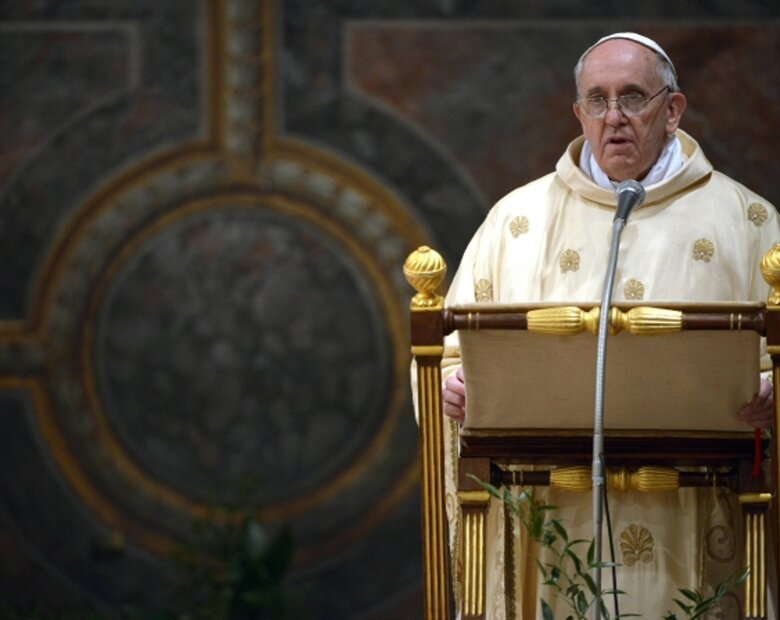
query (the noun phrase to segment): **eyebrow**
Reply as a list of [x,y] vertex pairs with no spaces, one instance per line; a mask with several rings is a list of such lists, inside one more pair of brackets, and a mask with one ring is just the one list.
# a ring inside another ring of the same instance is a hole
[[[634,83],[630,83],[625,85],[621,88],[619,92],[623,93],[632,92],[636,91],[645,94],[649,93],[649,90],[638,84]],[[596,86],[586,91],[586,97],[595,96],[604,96],[603,93],[604,89],[598,86]]]

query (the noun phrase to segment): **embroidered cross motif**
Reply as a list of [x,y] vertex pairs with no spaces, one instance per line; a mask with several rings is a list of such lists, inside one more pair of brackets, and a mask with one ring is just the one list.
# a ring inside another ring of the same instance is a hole
[[509,225],[510,231],[513,237],[516,238],[521,235],[527,233],[529,229],[529,221],[527,217],[523,216],[518,216],[511,220]]
[[579,271],[580,257],[579,253],[574,250],[569,249],[564,251],[560,257],[559,262],[561,273],[572,272]]
[[492,284],[489,280],[485,279],[481,279],[476,283],[475,290],[475,301],[492,301],[493,295],[493,288]]
[[757,227],[760,227],[766,220],[768,216],[766,208],[762,205],[758,203],[753,203],[748,206],[747,215],[748,219]]
[[693,248],[693,259],[697,261],[702,261],[708,263],[711,261],[715,251],[714,244],[709,240],[705,238],[695,240]]
[[645,287],[639,280],[632,278],[625,283],[623,291],[624,298],[627,300],[642,300],[644,297]]

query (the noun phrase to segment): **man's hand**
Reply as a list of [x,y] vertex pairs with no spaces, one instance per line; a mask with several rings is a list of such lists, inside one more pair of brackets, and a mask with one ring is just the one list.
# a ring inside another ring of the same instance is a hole
[[759,392],[754,396],[753,400],[746,405],[738,412],[737,417],[749,425],[754,428],[766,428],[771,426],[774,419],[773,388],[772,384],[764,379],[761,379]]
[[459,367],[456,372],[448,377],[445,381],[444,388],[442,393],[443,403],[443,414],[462,424],[465,419],[465,411],[466,391],[462,367]]

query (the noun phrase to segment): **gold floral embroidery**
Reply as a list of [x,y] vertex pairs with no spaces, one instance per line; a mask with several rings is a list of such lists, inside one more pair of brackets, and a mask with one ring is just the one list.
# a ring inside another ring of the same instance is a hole
[[475,292],[475,301],[492,301],[493,295],[493,288],[492,284],[489,280],[485,279],[481,279],[476,283]]
[[527,233],[529,229],[529,221],[527,217],[523,216],[518,216],[511,220],[509,225],[510,231],[513,237],[516,238],[521,235]]
[[762,205],[758,203],[753,203],[748,206],[747,217],[756,227],[760,227],[766,220],[768,216],[766,208]]
[[709,263],[713,257],[715,249],[713,243],[709,240],[705,238],[695,240],[693,248],[693,256],[694,260]]
[[560,257],[559,262],[561,273],[565,273],[570,271],[575,272],[579,270],[580,258],[579,253],[574,250],[569,249],[564,251]]
[[632,566],[638,561],[649,563],[654,559],[654,541],[650,531],[645,527],[635,524],[631,524],[620,534],[620,548],[623,554],[623,563],[627,566]]
[[624,286],[623,295],[626,300],[642,300],[644,297],[645,287],[639,280],[632,278],[627,281]]

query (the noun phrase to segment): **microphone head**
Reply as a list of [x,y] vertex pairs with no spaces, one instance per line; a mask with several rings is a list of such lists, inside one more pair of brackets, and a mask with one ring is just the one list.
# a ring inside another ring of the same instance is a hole
[[625,224],[631,211],[642,204],[645,198],[645,190],[643,186],[635,180],[628,179],[620,182],[615,189],[617,205],[615,220],[621,219]]
[[619,182],[615,189],[615,195],[619,204],[622,196],[624,200],[629,196],[623,197],[623,194],[628,193],[632,194],[631,199],[634,208],[639,206],[644,202],[645,196],[645,190],[641,183],[632,179],[629,179]]

